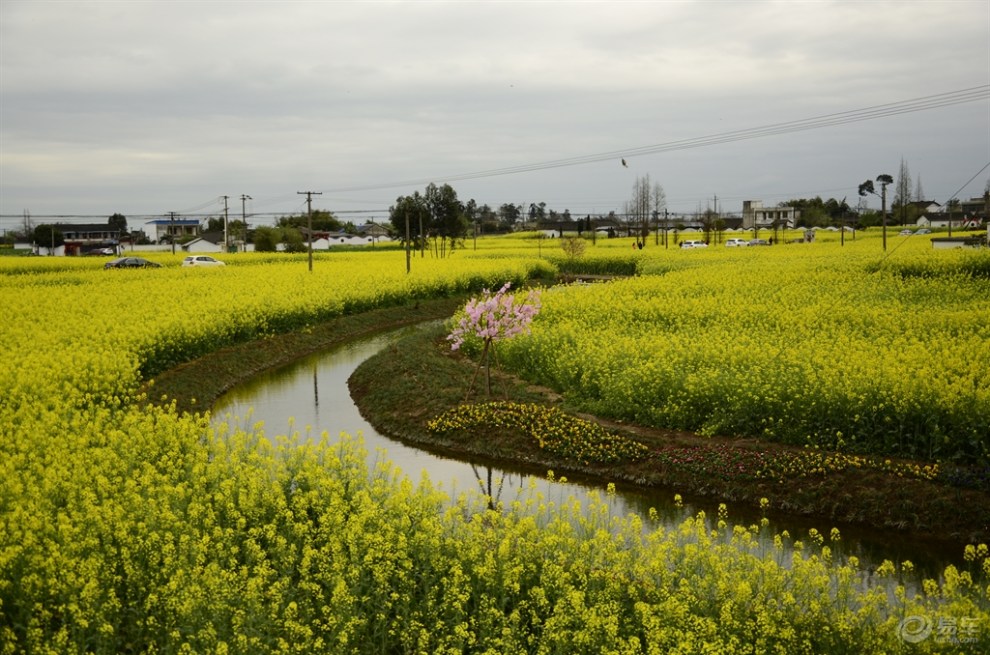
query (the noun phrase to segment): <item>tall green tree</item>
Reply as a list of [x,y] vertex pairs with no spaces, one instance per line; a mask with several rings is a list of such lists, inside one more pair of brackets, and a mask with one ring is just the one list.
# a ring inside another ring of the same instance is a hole
[[513,231],[522,213],[522,207],[511,203],[506,203],[499,206],[498,215],[500,224],[508,231]]
[[499,223],[497,214],[487,203],[478,208],[477,219],[483,233],[489,234],[497,232],[503,231]]
[[453,251],[457,240],[465,238],[468,231],[469,224],[464,215],[464,205],[458,200],[456,192],[450,185],[446,184],[439,186],[432,183],[427,186],[424,195],[425,204],[432,221],[432,228],[429,233],[434,243],[434,255],[442,258]]
[[529,209],[529,218],[531,222],[543,221],[546,216],[546,202],[540,202],[538,203],[531,203]]
[[292,226],[281,227],[281,242],[284,246],[285,252],[292,253],[298,253],[307,252],[308,248],[307,243],[303,236],[302,232],[297,228]]
[[[226,230],[229,235],[231,240],[236,239],[243,239],[247,228],[246,223],[240,219],[228,219],[226,226]],[[224,232],[225,228],[223,217],[210,217],[207,221],[206,231],[210,232]]]
[[[337,232],[343,230],[343,223],[334,216],[330,211],[315,209],[312,212],[312,227],[314,231],[329,232]],[[304,228],[308,228],[310,219],[309,215],[304,213],[299,215],[282,216],[277,221],[277,226],[282,227],[289,227],[299,229]]]
[[120,236],[125,236],[128,232],[127,220],[125,216],[119,213],[113,213],[108,219],[108,224],[109,228]]
[[409,246],[414,246],[422,250],[425,246],[425,236],[433,224],[423,196],[417,191],[410,196],[401,196],[396,199],[396,203],[390,207],[389,214],[390,225],[403,242],[405,242],[408,228]]
[[479,220],[480,210],[475,200],[472,198],[463,204],[463,213],[465,220],[467,220],[469,224],[472,224]]
[[267,226],[260,226],[253,231],[253,238],[254,248],[256,252],[276,252],[278,243],[280,239],[279,229]]
[[51,249],[59,247],[65,244],[64,234],[58,228],[53,225],[45,224],[39,224],[34,228],[32,236],[35,244],[40,247]]

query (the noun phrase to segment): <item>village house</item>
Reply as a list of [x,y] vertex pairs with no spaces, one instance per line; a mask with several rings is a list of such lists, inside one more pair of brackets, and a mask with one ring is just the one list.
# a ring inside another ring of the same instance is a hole
[[107,223],[97,224],[57,224],[53,227],[62,234],[64,239],[63,254],[67,256],[92,254],[119,254],[121,234]]
[[[355,234],[337,231],[335,232],[312,230],[312,246],[314,250],[327,250],[335,246],[373,246],[375,243],[392,240],[382,226],[368,224],[364,226],[359,226]],[[308,246],[309,234],[307,228],[299,228]]]
[[748,230],[756,228],[766,228],[781,227],[792,229],[796,226],[801,212],[792,206],[764,207],[761,200],[747,200],[743,202],[742,228]]
[[202,222],[197,219],[183,219],[159,218],[147,222],[143,225],[142,230],[149,241],[156,244],[169,243],[173,240],[177,241],[188,236],[199,236],[202,231]]
[[931,202],[915,222],[918,227],[933,228],[945,228],[976,229],[982,226],[988,219],[988,199],[986,195],[954,203],[949,203],[944,206]]
[[182,249],[187,252],[198,253],[223,253],[224,235],[222,231],[214,231],[212,232],[204,232],[182,245]]

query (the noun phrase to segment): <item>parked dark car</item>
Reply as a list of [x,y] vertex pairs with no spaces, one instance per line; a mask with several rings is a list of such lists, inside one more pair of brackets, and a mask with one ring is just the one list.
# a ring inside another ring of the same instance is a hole
[[154,268],[161,267],[160,264],[138,257],[120,257],[107,262],[104,266],[105,269],[118,268]]

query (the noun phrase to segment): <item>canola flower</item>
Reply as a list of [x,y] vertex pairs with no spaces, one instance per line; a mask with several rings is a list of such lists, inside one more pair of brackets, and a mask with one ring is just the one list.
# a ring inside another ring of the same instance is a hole
[[[533,492],[494,512],[475,494],[450,498],[425,478],[415,484],[385,464],[368,472],[360,443],[344,435],[301,444],[293,435],[267,436],[256,428],[217,431],[207,416],[141,403],[139,391],[158,371],[227,344],[299,329],[345,312],[476,289],[553,270],[549,264],[521,248],[507,247],[493,255],[423,263],[406,277],[401,252],[320,255],[310,276],[302,259],[232,255],[223,271],[186,271],[164,254],[165,269],[121,273],[98,270],[99,261],[0,261],[0,352],[7,364],[0,374],[0,653],[624,653],[871,653],[904,651],[912,617],[964,626],[975,641],[946,645],[933,636],[910,645],[911,652],[986,652],[990,646],[990,561],[984,544],[966,551],[966,564],[914,589],[898,582],[907,566],[888,563],[871,575],[851,559],[841,563],[813,541],[783,561],[786,536],[760,540],[759,529],[720,529],[701,515],[686,518],[676,530],[645,530],[642,519],[609,515],[608,504],[555,504]],[[871,585],[878,576],[894,587]]]
[[664,446],[649,454],[659,462],[704,475],[714,475],[724,479],[763,479],[781,482],[792,479],[816,476],[823,476],[852,469],[865,469],[881,471],[902,477],[929,481],[942,480],[958,486],[967,486],[941,476],[943,469],[938,463],[925,465],[905,462],[895,462],[885,459],[810,449],[795,451],[775,451],[772,455],[760,450],[733,448],[723,445]]
[[509,341],[499,350],[503,365],[520,376],[558,391],[583,410],[596,415],[658,427],[689,430],[703,434],[752,437],[849,453],[990,466],[990,278],[987,252],[932,252],[920,240],[881,262],[868,238],[842,247],[833,243],[762,249],[729,249],[671,253],[656,249],[639,257],[640,276],[608,283],[558,288],[543,294],[542,309],[526,338]]
[[481,404],[462,405],[447,411],[428,422],[427,428],[436,434],[469,433],[476,430],[509,429],[520,430],[536,442],[540,448],[555,455],[586,464],[592,462],[605,464],[636,461],[643,458],[647,452],[646,446],[633,440],[611,433],[595,423],[568,415],[557,408],[525,403],[498,401]]

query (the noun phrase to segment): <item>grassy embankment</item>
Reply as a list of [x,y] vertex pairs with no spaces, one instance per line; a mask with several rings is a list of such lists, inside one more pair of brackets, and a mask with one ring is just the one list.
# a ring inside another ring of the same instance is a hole
[[[493,397],[559,408],[581,420],[592,421],[614,433],[647,445],[648,454],[635,461],[583,461],[549,452],[523,430],[510,427],[462,430],[439,434],[426,428],[429,420],[463,403],[477,364],[451,352],[440,329],[408,337],[361,365],[351,378],[352,393],[366,418],[383,433],[445,453],[510,464],[540,475],[549,469],[573,478],[646,487],[671,487],[681,492],[720,498],[738,505],[757,506],[761,498],[768,498],[775,509],[839,522],[894,529],[920,537],[927,536],[963,544],[984,541],[990,536],[990,496],[985,489],[963,489],[932,480],[905,477],[903,471],[921,463],[898,460],[835,470],[762,479],[736,473],[757,459],[785,461],[806,456],[804,449],[752,439],[706,437],[680,431],[658,429],[606,421],[576,412],[556,392],[493,371]],[[693,451],[698,455],[692,461],[672,462],[669,453]],[[480,382],[472,394],[471,402],[485,402]]]
[[[603,420],[578,412],[553,391],[495,371],[493,375],[493,398],[558,408],[646,445],[650,454],[634,462],[586,462],[548,452],[521,428],[503,427],[439,434],[426,428],[429,420],[463,403],[477,366],[472,360],[451,353],[442,328],[413,335],[360,366],[351,380],[352,395],[369,421],[382,433],[439,453],[516,467],[542,476],[549,470],[578,479],[643,487],[672,487],[683,493],[723,499],[737,504],[754,506],[765,496],[777,510],[838,522],[889,528],[963,544],[990,539],[990,495],[984,490],[960,488],[929,480],[905,478],[900,467],[848,467],[840,471],[773,479],[755,479],[733,473],[758,458],[771,461],[803,456],[802,449],[756,440],[698,436],[688,432],[650,428]],[[436,300],[342,317],[307,330],[226,348],[156,377],[155,397],[175,400],[178,410],[191,411],[206,407],[233,385],[273,366],[384,329],[452,315],[464,298]],[[695,451],[700,457],[678,463],[671,461],[670,452]],[[470,402],[485,402],[480,376],[471,395]],[[899,460],[895,464],[910,467],[913,463]]]

